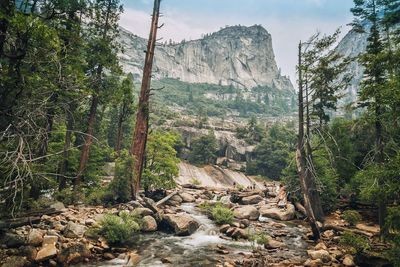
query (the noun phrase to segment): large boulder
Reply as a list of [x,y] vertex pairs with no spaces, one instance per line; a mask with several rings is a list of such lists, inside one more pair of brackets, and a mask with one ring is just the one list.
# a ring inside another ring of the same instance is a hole
[[70,221],[64,230],[64,236],[68,238],[78,238],[83,236],[87,229],[87,227],[83,225],[78,224]]
[[62,249],[60,253],[57,258],[59,263],[60,263],[65,266],[69,266],[72,264],[78,263],[79,262],[86,258],[88,258],[92,255],[90,251],[86,245],[81,243],[77,243],[67,248]]
[[307,253],[309,257],[313,260],[318,260],[318,259],[325,263],[327,263],[331,261],[331,257],[328,251],[322,249],[320,250],[307,250]]
[[176,235],[183,236],[191,235],[193,233],[199,228],[199,225],[197,221],[189,215],[184,213],[179,213],[181,214],[167,214],[163,216],[163,221],[174,231]]
[[157,223],[155,219],[151,216],[145,216],[144,218],[143,216],[143,221],[142,230],[145,232],[153,232],[157,230]]
[[42,244],[43,240],[43,234],[40,230],[36,229],[32,229],[29,233],[27,239],[27,243],[30,245],[34,246],[38,246]]
[[143,217],[146,216],[153,215],[154,213],[154,212],[147,208],[135,208],[132,213],[137,216]]
[[195,198],[190,194],[186,192],[182,192],[179,194],[183,201],[184,202],[189,202],[187,203],[195,202]]
[[242,203],[242,204],[246,205],[257,204],[263,200],[263,196],[262,198],[261,196],[257,194],[258,195],[246,196],[248,197],[243,197],[241,201]]
[[36,256],[35,261],[40,262],[56,256],[57,254],[57,249],[54,243],[50,243],[52,244],[47,244],[42,247],[38,252]]
[[234,210],[234,216],[239,219],[257,220],[260,214],[258,210],[254,207],[250,205],[245,205],[247,206],[242,206]]
[[286,204],[286,209],[281,209],[277,207],[263,206],[261,207],[259,211],[262,216],[266,217],[283,221],[288,221],[294,219],[295,215],[295,209],[294,205],[290,204]]

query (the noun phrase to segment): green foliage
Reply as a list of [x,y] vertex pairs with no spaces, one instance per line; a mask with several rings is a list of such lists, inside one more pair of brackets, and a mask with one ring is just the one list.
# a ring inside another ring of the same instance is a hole
[[177,133],[169,132],[153,131],[149,136],[146,151],[146,156],[147,158],[145,167],[142,178],[142,185],[145,190],[157,189],[161,188],[168,189],[175,187],[175,182],[174,178],[178,175],[179,170],[177,165],[179,161],[175,147],[179,142],[181,138]]
[[113,245],[118,244],[126,244],[132,242],[136,232],[140,231],[140,225],[138,222],[138,218],[126,212],[122,212],[119,216],[115,215],[107,214],[101,222],[99,232],[99,234],[105,237],[108,243]]
[[349,225],[353,226],[360,222],[362,219],[362,217],[360,213],[355,210],[346,210],[345,212],[344,210],[342,217]]
[[247,143],[252,144],[254,144],[260,142],[264,137],[264,133],[262,128],[258,123],[256,117],[252,116],[248,123],[246,127],[242,128],[240,128],[240,127],[236,129],[236,136],[241,139],[244,139]]
[[122,150],[120,156],[116,161],[115,170],[115,174],[114,178],[108,187],[109,195],[113,196],[112,202],[117,203],[123,203],[127,202],[131,199],[130,184],[130,176],[132,172],[133,159],[128,153],[128,151]]
[[252,242],[261,245],[267,245],[269,243],[270,239],[270,238],[265,232],[261,231],[256,231],[254,232],[249,234],[249,238],[248,239]]
[[346,248],[350,253],[354,254],[358,254],[367,252],[370,248],[370,244],[368,239],[366,237],[347,231],[342,234],[340,238],[340,244]]
[[208,135],[202,136],[198,138],[193,140],[192,144],[192,148],[191,152],[189,156],[189,162],[196,164],[212,164],[216,162],[218,148],[217,141],[213,132],[210,131]]
[[215,222],[220,225],[224,224],[228,224],[232,223],[234,216],[233,211],[219,203],[220,204],[216,204],[211,210],[211,215]]

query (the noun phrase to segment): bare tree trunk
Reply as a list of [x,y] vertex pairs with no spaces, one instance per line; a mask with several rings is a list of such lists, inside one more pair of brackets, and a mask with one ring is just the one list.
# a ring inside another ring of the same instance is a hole
[[93,139],[94,128],[97,110],[99,99],[97,93],[98,92],[95,92],[92,99],[89,115],[88,122],[88,126],[85,134],[84,143],[81,153],[79,166],[77,175],[74,181],[74,187],[76,190],[79,186],[82,180],[83,172],[85,171],[89,156],[90,149]]
[[317,240],[320,238],[320,233],[317,225],[312,206],[310,196],[310,192],[309,183],[310,177],[309,170],[307,169],[305,148],[304,147],[304,106],[303,89],[302,66],[302,54],[301,50],[302,48],[302,44],[300,41],[299,48],[299,65],[298,69],[299,75],[299,91],[298,96],[299,100],[298,123],[298,141],[296,153],[296,158],[297,168],[304,200],[304,206],[306,210],[308,219],[313,233],[314,239]]
[[64,145],[63,152],[63,158],[59,168],[58,175],[59,187],[59,191],[60,191],[66,188],[66,181],[65,177],[67,169],[68,169],[69,161],[68,159],[69,155],[69,151],[71,147],[72,135],[74,124],[73,114],[72,113],[74,109],[67,111],[67,115],[66,132]]
[[149,105],[150,89],[152,68],[155,49],[158,26],[160,4],[161,0],[155,0],[154,3],[151,28],[148,42],[141,89],[138,108],[137,112],[135,129],[134,131],[132,144],[130,152],[134,159],[133,173],[131,173],[131,194],[133,199],[135,199],[139,190],[142,173],[143,170],[144,156],[146,145],[148,132],[149,114]]

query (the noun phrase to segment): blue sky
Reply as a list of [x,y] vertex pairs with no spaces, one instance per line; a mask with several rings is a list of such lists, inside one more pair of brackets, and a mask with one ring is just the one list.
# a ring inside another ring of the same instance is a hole
[[[271,33],[277,62],[284,75],[289,75],[294,83],[295,81],[296,50],[299,40],[305,40],[317,31],[329,34],[334,32],[336,28],[341,27],[344,35],[348,30],[347,24],[353,19],[349,10],[353,5],[353,0],[163,0],[161,4],[161,10],[163,14],[161,21],[165,23],[158,35],[166,40],[171,39],[175,41],[197,39],[203,34],[216,31],[227,25],[243,25],[250,26],[256,24],[261,24]],[[150,18],[149,16],[152,10],[153,0],[121,0],[124,5],[125,11],[121,18],[121,26],[142,37],[147,37],[149,30]]]

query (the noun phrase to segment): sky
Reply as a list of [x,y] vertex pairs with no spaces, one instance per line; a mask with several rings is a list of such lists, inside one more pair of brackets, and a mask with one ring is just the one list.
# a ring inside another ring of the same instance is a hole
[[[272,35],[273,45],[277,63],[282,70],[282,74],[289,76],[294,84],[296,80],[295,68],[297,59],[297,47],[300,40],[306,40],[317,31],[331,35],[337,28],[341,27],[343,36],[349,29],[348,24],[353,19],[349,9],[353,6],[353,0],[162,0],[161,5],[162,18],[159,20],[166,25],[158,32],[158,36],[167,41],[171,39],[175,41],[199,39],[204,34],[214,32],[228,25],[238,25],[251,26],[255,24],[260,24]],[[124,12],[121,16],[120,25],[137,35],[147,38],[149,34],[150,22],[150,15],[152,11],[153,0],[121,0],[124,6]]]

